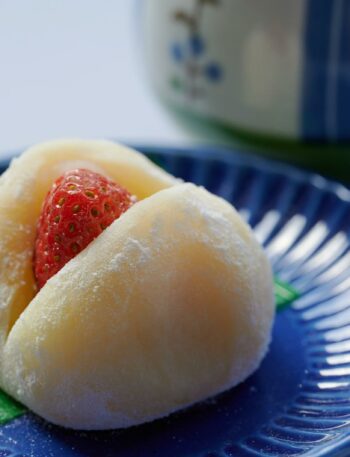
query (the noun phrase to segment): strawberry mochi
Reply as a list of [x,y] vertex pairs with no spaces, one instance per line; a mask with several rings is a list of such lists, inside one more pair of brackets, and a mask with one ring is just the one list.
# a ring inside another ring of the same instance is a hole
[[[47,143],[31,148],[14,161],[0,180],[0,255],[1,260],[0,349],[0,387],[41,416],[54,423],[76,429],[107,429],[131,426],[159,418],[230,388],[242,381],[258,367],[268,348],[274,315],[272,276],[269,262],[250,229],[229,203],[192,184],[182,184],[135,151],[104,141],[65,140]],[[139,202],[132,204],[50,278],[37,293],[32,263],[37,224],[45,197],[56,180],[68,170],[86,169],[117,183]]]

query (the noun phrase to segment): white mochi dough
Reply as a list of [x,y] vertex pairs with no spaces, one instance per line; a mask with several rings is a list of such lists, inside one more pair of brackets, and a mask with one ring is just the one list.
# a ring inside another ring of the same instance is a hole
[[[50,422],[75,429],[110,429],[130,426],[159,418],[223,391],[242,381],[258,367],[268,348],[274,315],[273,283],[269,262],[248,226],[229,203],[192,184],[182,184],[136,152],[106,141],[76,141],[51,142],[30,149],[15,161],[0,180],[0,386],[11,395]],[[53,182],[64,170],[81,166],[103,173],[123,185],[140,200],[48,281],[36,295],[32,264],[36,224],[42,203]]]

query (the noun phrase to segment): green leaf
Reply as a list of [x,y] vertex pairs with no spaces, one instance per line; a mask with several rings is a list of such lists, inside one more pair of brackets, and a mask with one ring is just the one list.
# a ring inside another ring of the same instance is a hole
[[170,81],[170,84],[173,89],[177,91],[181,91],[183,89],[183,85],[181,80],[177,77],[172,77]]
[[300,296],[299,292],[287,283],[280,280],[279,278],[275,277],[274,280],[274,289],[276,305],[277,311],[281,310],[289,305]]
[[0,424],[4,424],[9,421],[25,413],[27,410],[25,407],[13,399],[4,392],[0,390]]

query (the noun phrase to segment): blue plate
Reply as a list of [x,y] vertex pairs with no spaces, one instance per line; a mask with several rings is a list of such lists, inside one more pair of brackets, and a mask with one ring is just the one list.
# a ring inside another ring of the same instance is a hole
[[291,284],[303,294],[290,308],[279,313],[276,320],[272,345],[259,370],[244,383],[220,396],[163,420],[126,430],[109,432],[74,432],[54,426],[29,413],[0,428],[0,456],[67,457],[184,457],[313,456],[350,456],[350,192],[340,185],[331,183],[320,177],[271,162],[217,149],[170,149],[141,147],[140,149],[173,174],[202,185],[233,203],[253,227],[258,238],[264,245],[278,276]]

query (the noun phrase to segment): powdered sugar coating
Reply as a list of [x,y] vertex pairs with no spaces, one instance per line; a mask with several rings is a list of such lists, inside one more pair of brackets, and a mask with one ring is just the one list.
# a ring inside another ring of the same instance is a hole
[[271,271],[266,257],[247,226],[228,203],[191,184],[183,184],[159,190],[135,205],[111,225],[83,251],[49,280],[16,320],[1,350],[1,386],[36,412],[50,421],[68,427],[84,429],[100,429],[124,427],[161,417],[222,391],[242,381],[257,367],[266,352],[270,337],[274,312]]

